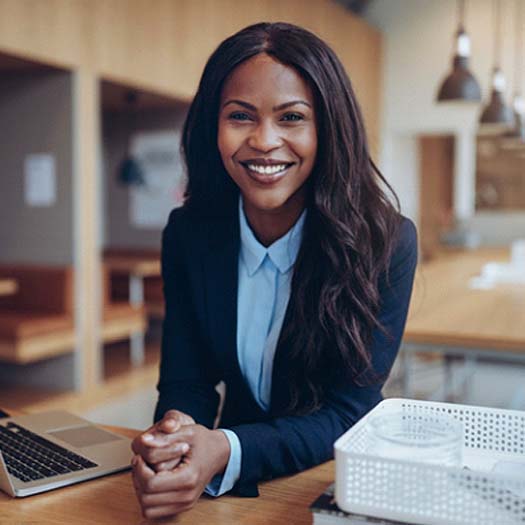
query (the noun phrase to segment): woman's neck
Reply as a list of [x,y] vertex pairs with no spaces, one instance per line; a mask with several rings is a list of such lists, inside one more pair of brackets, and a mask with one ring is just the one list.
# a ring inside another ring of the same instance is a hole
[[304,208],[304,199],[300,202],[286,203],[283,207],[277,210],[261,210],[253,207],[244,200],[244,212],[248,222],[253,232],[257,239],[263,246],[267,247],[286,234],[293,226],[296,223]]

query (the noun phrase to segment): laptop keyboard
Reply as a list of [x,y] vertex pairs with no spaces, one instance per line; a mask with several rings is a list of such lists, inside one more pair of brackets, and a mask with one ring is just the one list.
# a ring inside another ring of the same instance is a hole
[[9,422],[4,426],[0,425],[0,448],[9,474],[24,482],[29,482],[68,473],[96,467],[99,466],[86,458],[72,452],[36,434],[13,422]]

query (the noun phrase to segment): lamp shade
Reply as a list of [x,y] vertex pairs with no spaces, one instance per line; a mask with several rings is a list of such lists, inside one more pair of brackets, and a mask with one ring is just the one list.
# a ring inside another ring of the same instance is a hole
[[481,101],[481,92],[480,87],[475,78],[468,69],[468,58],[455,55],[453,63],[453,70],[445,79],[441,85],[438,93],[437,100],[441,102],[444,101],[462,100],[467,101]]
[[514,126],[512,130],[510,130],[507,136],[515,137],[519,139],[521,142],[525,142],[525,100],[520,93],[516,93],[513,100],[513,110]]
[[513,113],[510,107],[505,104],[503,93],[504,93],[505,81],[503,74],[499,68],[495,68],[493,74],[492,89],[490,101],[485,107],[481,115],[480,120],[480,124],[493,124],[512,125],[514,121]]
[[119,182],[124,185],[131,186],[141,186],[145,185],[145,181],[144,177],[143,170],[140,164],[134,157],[128,156],[122,162],[119,169]]
[[445,79],[441,85],[437,97],[437,101],[441,102],[446,101],[481,101],[481,91],[478,83],[475,78],[468,69],[468,65],[470,53],[470,39],[461,24],[455,36],[455,55],[453,59],[453,65],[451,73]]

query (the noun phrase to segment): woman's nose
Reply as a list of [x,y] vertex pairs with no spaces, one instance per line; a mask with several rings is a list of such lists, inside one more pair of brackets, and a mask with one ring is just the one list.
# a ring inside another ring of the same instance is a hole
[[272,150],[281,146],[283,142],[279,130],[274,126],[272,122],[263,121],[254,128],[248,139],[248,144],[252,149],[264,152]]

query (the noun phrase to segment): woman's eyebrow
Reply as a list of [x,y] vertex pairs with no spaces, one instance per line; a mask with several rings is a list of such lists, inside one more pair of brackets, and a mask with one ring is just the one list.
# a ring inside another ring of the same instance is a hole
[[295,105],[300,104],[304,105],[311,109],[311,104],[303,100],[297,99],[299,100],[295,100],[284,103],[273,107],[273,111],[279,111]]
[[248,103],[241,100],[235,99],[231,99],[224,103],[222,107],[223,108],[231,104],[236,104],[246,108],[252,111],[257,111],[256,107]]
[[[293,100],[273,107],[272,110],[275,111],[279,111],[295,105],[300,104],[304,105],[310,108],[312,107],[310,103],[300,99],[296,100]],[[236,104],[246,108],[247,109],[253,111],[257,111],[256,107],[244,101],[237,99],[231,99],[223,104],[223,108],[231,104]]]

